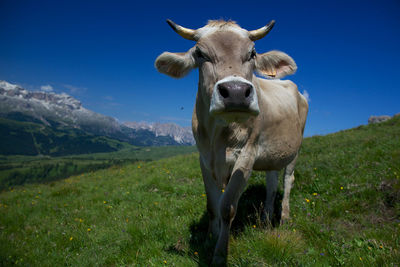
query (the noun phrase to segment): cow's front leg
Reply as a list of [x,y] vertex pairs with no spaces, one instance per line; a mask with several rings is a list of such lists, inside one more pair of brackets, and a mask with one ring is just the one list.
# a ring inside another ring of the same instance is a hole
[[219,204],[220,216],[220,231],[217,242],[213,257],[212,266],[225,266],[227,263],[227,259],[229,240],[230,228],[233,220],[236,214],[237,207],[239,199],[247,183],[247,181],[251,173],[251,168],[239,168],[234,170],[227,186],[224,191]]
[[207,208],[209,216],[209,225],[208,230],[207,237],[214,236],[212,237],[217,238],[219,234],[220,228],[219,212],[218,205],[220,197],[222,192],[217,186],[213,177],[210,170],[206,168],[206,167],[202,159],[200,157],[200,164],[206,193],[207,197]]

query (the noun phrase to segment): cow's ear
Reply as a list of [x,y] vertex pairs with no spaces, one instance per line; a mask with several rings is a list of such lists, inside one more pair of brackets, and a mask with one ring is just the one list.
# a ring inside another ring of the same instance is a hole
[[262,54],[257,54],[256,61],[256,66],[257,72],[261,75],[266,77],[277,78],[281,78],[287,75],[290,75],[295,73],[297,69],[297,65],[291,57],[285,53],[278,51],[272,51]]
[[155,62],[155,66],[159,72],[163,73],[175,78],[181,78],[188,74],[192,69],[196,67],[196,64],[192,54],[192,48],[188,52],[184,53],[177,53],[165,52],[158,56]]

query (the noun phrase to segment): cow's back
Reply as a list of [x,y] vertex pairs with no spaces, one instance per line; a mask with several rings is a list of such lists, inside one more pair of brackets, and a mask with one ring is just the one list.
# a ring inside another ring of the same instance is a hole
[[260,109],[260,113],[258,119],[259,134],[257,144],[257,158],[254,167],[255,170],[279,170],[285,166],[294,159],[301,145],[308,108],[307,100],[299,93],[296,85],[292,81],[268,80],[256,78]]

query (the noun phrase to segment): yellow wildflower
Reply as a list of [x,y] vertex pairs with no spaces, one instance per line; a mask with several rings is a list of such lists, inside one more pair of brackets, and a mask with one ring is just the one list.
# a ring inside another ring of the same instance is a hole
[[309,199],[305,198],[306,202],[309,203],[311,201]]
[[317,193],[313,193],[313,196],[317,196],[319,194]]
[[72,235],[69,239],[71,242],[73,239]]
[[197,257],[198,253],[197,250],[196,252],[195,250],[194,255],[196,255]]
[[340,189],[343,190],[344,188],[345,187],[341,186]]
[[91,228],[88,228],[87,231],[90,232],[91,230]]
[[256,225],[251,226],[254,228],[256,228]]

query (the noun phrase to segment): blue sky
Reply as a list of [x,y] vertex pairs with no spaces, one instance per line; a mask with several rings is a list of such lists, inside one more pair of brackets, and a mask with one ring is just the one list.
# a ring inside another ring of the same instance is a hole
[[169,18],[182,25],[191,28],[201,27],[210,19],[231,19],[236,21],[244,28],[251,30],[264,26],[273,18],[277,23],[267,37],[256,42],[256,49],[260,53],[275,49],[283,51],[292,56],[298,65],[297,73],[284,79],[294,80],[301,92],[307,91],[311,100],[305,135],[325,134],[365,124],[370,115],[391,115],[400,112],[400,83],[398,78],[400,73],[400,4],[399,0],[363,1],[206,1],[87,1],[24,1],[0,0],[0,79],[19,84],[30,90],[51,89],[55,92],[65,92],[81,100],[85,108],[126,121],[173,122],[185,126],[189,126],[197,89],[198,71],[194,70],[185,78],[177,80],[158,73],[154,67],[154,60],[162,51],[185,52],[195,44],[178,36],[164,21]]

